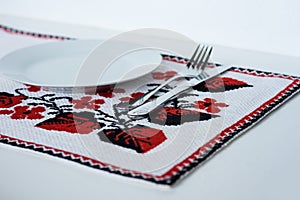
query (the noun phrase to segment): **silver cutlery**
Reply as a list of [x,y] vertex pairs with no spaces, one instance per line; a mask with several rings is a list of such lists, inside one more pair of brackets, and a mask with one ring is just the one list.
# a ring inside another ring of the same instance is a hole
[[[150,112],[165,102],[186,91],[190,89],[194,86],[199,84],[200,83],[208,80],[226,71],[232,67],[219,67],[214,69],[206,70],[207,71],[202,70],[198,75],[199,76],[194,76],[191,79],[180,82],[177,87],[174,88],[168,92],[157,98],[152,101],[146,103],[129,111],[128,114],[131,116],[140,116],[148,114]],[[197,57],[198,59],[195,59],[195,61],[190,61],[192,66],[193,65],[195,67],[204,69],[207,64],[209,57],[211,53],[211,50],[206,50],[204,53],[204,58],[204,62],[199,62],[199,56],[200,58],[199,54]]]
[[[198,45],[192,56],[186,66],[189,70],[187,70],[186,74],[182,74],[174,76],[151,91],[138,98],[131,102],[129,106],[130,108],[134,108],[139,106],[146,102],[149,99],[156,93],[161,89],[172,82],[178,79],[185,78],[191,78],[199,75],[199,70],[201,73],[206,65],[206,64],[203,63],[207,63],[209,56],[207,56],[206,58],[207,60],[205,60],[205,53],[208,52],[208,55],[210,55],[212,50],[212,47],[207,46],[203,45]],[[196,64],[196,65],[193,64],[197,63]]]

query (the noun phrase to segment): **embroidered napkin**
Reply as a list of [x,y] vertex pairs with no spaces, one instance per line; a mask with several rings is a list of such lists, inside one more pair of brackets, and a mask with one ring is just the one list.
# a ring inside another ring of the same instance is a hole
[[[187,62],[187,59],[167,55],[163,55],[163,62],[155,71],[140,78],[132,81],[118,84],[105,90],[101,88],[73,94],[48,91],[36,86],[26,85],[0,77],[0,142],[37,151],[79,163],[86,166],[127,177],[148,181],[158,184],[170,185],[174,183],[231,141],[260,120],[299,91],[300,79],[292,76],[241,68],[232,67],[230,71],[199,85],[195,86],[192,90],[169,101],[146,116],[138,118],[132,118],[127,115],[127,107],[128,103],[180,72]],[[63,42],[70,38],[25,32],[0,25],[0,44],[0,57],[16,49],[46,42],[59,40]],[[159,95],[171,89],[167,87],[161,90]],[[220,66],[211,64],[211,68]]]

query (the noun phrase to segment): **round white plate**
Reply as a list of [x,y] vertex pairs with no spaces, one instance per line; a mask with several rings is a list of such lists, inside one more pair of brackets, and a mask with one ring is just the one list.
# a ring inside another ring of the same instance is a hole
[[[0,74],[7,78],[27,84],[49,87],[86,87],[100,85],[109,85],[138,78],[154,70],[161,62],[162,58],[159,51],[152,49],[141,49],[137,51],[133,51],[120,57],[108,66],[97,66],[97,73],[102,76],[95,80],[84,80],[80,79],[83,64],[96,47],[98,48],[102,41],[96,40],[75,40],[73,41],[69,41],[48,43],[20,49],[7,55],[0,60]],[[127,43],[122,43],[123,47]],[[101,59],[101,55],[99,55],[99,59]]]

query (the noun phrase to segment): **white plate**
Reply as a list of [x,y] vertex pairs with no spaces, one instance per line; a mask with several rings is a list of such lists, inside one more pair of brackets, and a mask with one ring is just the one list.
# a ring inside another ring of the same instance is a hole
[[[102,76],[96,80],[84,79],[80,78],[81,68],[83,64],[91,53],[102,42],[98,40],[76,40],[74,41],[69,41],[48,43],[20,49],[7,55],[0,60],[0,73],[7,78],[15,80],[23,83],[40,86],[51,87],[86,87],[100,85],[109,85],[134,79],[142,76],[152,71],[161,63],[162,57],[158,51],[151,49],[141,49],[137,51],[133,51],[115,60],[109,67],[105,66],[97,66],[97,73]],[[120,45],[127,45],[129,44],[123,43]],[[98,58],[101,59],[101,54]]]

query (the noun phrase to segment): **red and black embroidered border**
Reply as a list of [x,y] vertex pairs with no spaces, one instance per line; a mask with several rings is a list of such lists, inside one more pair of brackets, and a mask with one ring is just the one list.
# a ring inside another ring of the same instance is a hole
[[73,40],[73,38],[69,37],[46,34],[37,33],[26,31],[21,30],[12,28],[8,26],[0,24],[0,30],[2,30],[10,34],[14,34],[28,36],[38,38],[45,39],[62,40]]
[[[292,80],[291,84],[271,99],[251,113],[223,131],[183,161],[175,166],[162,176],[155,176],[151,175],[124,169],[114,166],[89,158],[76,154],[34,143],[24,141],[6,136],[0,134],[0,142],[5,144],[33,150],[69,160],[94,168],[99,169],[124,176],[150,181],[159,184],[172,185],[184,175],[205,161],[228,143],[238,136],[244,131],[249,128],[290,98],[298,92],[300,91],[300,78],[292,76],[260,71],[249,69],[239,68],[233,67],[231,70],[238,73],[244,73],[250,75],[264,77],[271,77],[282,78]],[[0,25],[0,29],[10,33],[25,35],[46,39],[71,39],[67,37],[53,36],[42,34],[30,33],[12,29],[2,25]],[[163,55],[164,60],[167,60],[180,63],[186,62],[186,59],[170,56]]]

